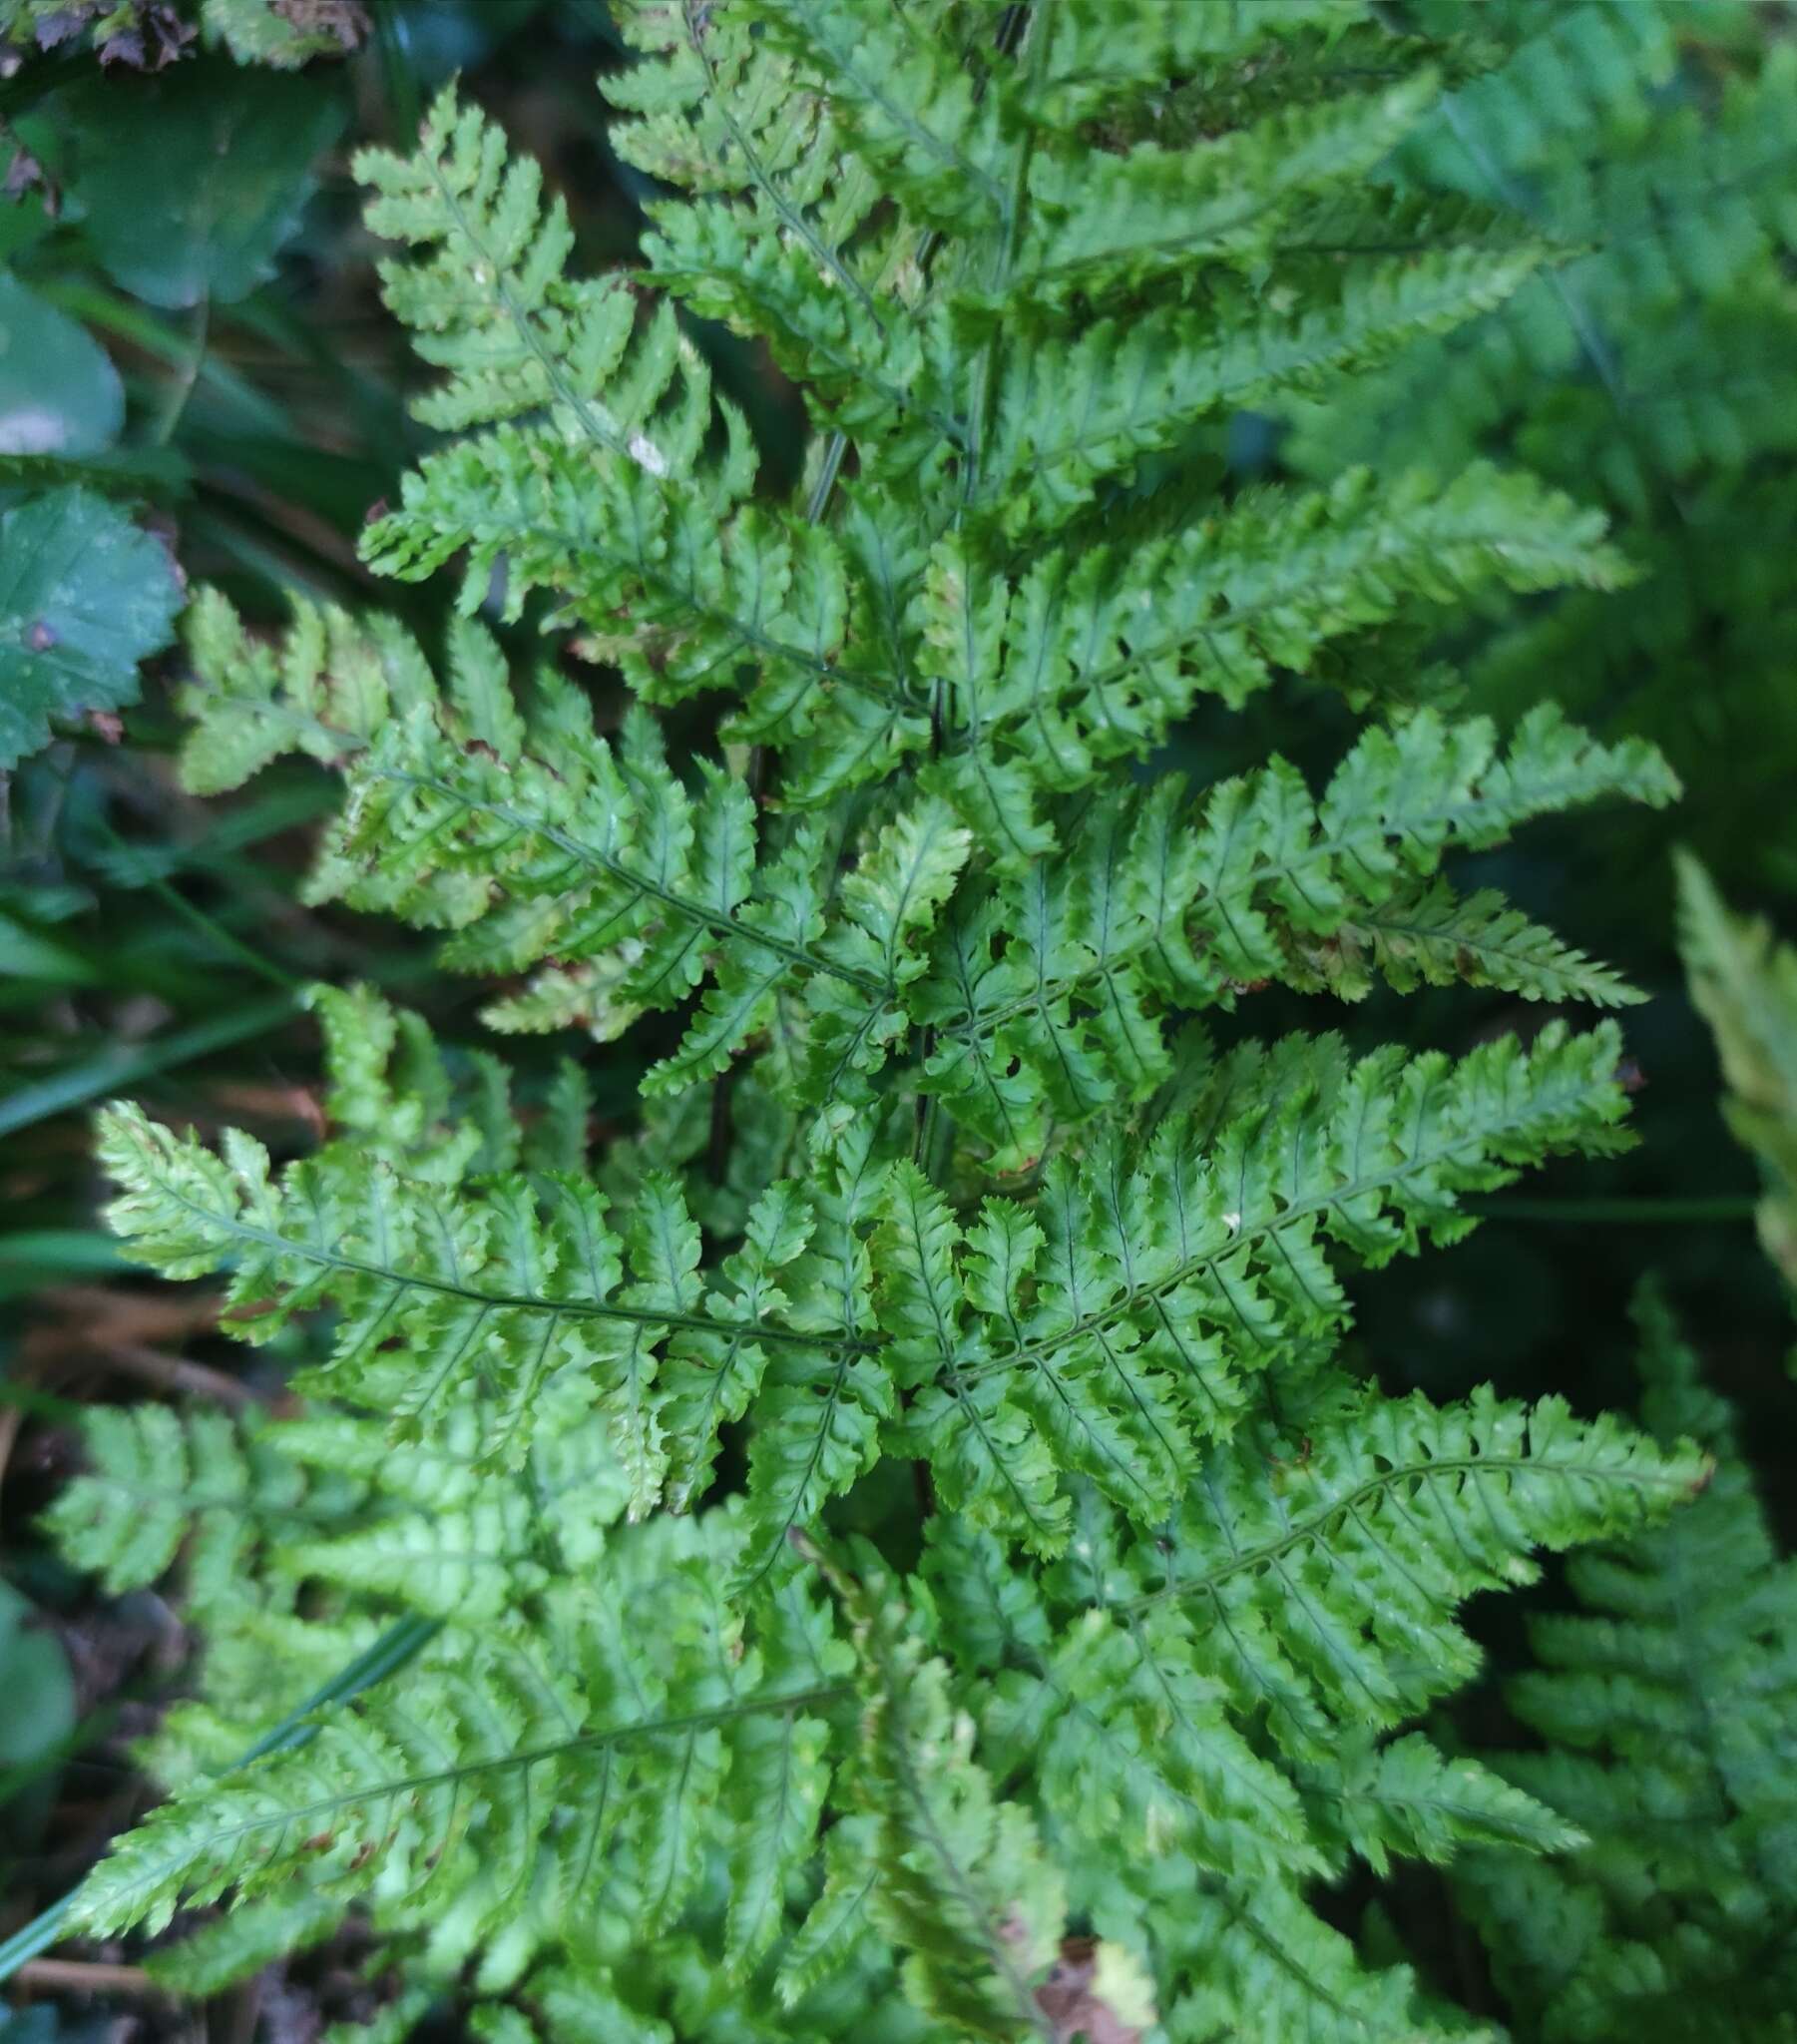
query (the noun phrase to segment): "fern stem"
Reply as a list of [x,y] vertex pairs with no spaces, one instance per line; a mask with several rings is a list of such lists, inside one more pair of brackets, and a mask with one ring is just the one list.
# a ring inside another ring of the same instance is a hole
[[806,520],[813,524],[821,522],[838,477],[848,444],[846,434],[837,430],[830,436],[821,459],[818,474],[808,498],[805,510]]

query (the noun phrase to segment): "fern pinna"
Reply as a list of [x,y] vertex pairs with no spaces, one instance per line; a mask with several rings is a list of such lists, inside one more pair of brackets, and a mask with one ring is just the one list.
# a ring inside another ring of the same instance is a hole
[[[1610,511],[1640,579],[1622,603],[1592,589],[1499,617],[1465,661],[1476,699],[1501,713],[1536,701],[1545,672],[1571,710],[1660,739],[1694,790],[1680,827],[1726,873],[1789,890],[1765,847],[1780,840],[1794,754],[1788,678],[1797,649],[1797,587],[1784,560],[1762,561],[1753,537],[1790,521],[1789,454],[1797,427],[1787,369],[1797,343],[1797,52],[1772,13],[1700,0],[1401,0],[1403,19],[1416,34],[1462,35],[1476,13],[1483,58],[1406,138],[1385,170],[1421,215],[1460,219],[1463,232],[1538,232],[1560,244],[1565,259],[1540,266],[1516,292],[1450,332],[1420,337],[1336,402],[1333,392],[1303,393],[1276,406],[1294,425],[1280,452],[1307,473],[1328,477],[1370,457],[1452,466],[1501,449]],[[1624,858],[1651,853],[1650,838],[1627,832]],[[1727,734],[1752,728],[1755,746],[1731,745]]]
[[[1349,1275],[1457,1238],[1523,1167],[1623,1142],[1614,1024],[1487,1034],[1460,1057],[1245,1028],[1267,987],[1354,1003],[1376,983],[1491,989],[1515,1002],[1627,1004],[1627,983],[1450,867],[1547,811],[1676,791],[1649,747],[1597,743],[1544,706],[1500,733],[1415,660],[1417,634],[1493,594],[1624,580],[1596,519],[1520,472],[1351,473],[1322,488],[1227,489],[1212,458],[1230,413],[1283,392],[1316,392],[1495,305],[1561,252],[1524,234],[1419,229],[1411,201],[1369,177],[1436,101],[1435,52],[1341,0],[1060,0],[1014,9],[876,0],[645,0],[616,10],[636,61],[608,79],[615,149],[656,183],[640,268],[576,277],[566,211],[476,109],[442,98],[412,155],[364,157],[388,302],[442,376],[419,410],[443,436],[365,537],[371,566],[408,579],[460,562],[464,615],[437,663],[393,623],[304,605],[273,641],[206,594],[190,610],[188,784],[217,793],[296,750],[342,776],[311,893],[442,933],[444,967],[484,980],[487,1025],[649,1045],[640,1126],[595,1145],[586,1055],[543,1090],[357,988],[319,992],[331,1080],[322,1145],[282,1168],[244,1134],[213,1146],[118,1106],[101,1131],[130,1251],[173,1278],[226,1274],[225,1328],[289,1353],[303,1408],[236,1435],[148,1413],[94,1430],[94,1467],[55,1509],[68,1551],[121,1584],[157,1576],[193,1528],[188,1596],[207,1645],[200,1693],[157,1736],[173,1794],[89,1879],[77,1921],[108,1933],[229,1896],[234,1906],[154,1962],[204,1992],[363,1910],[404,1989],[381,2019],[396,2034],[450,1994],[485,2038],[1426,2037],[1467,2033],[1403,1968],[1367,1965],[1312,1902],[1353,1860],[1566,1848],[1573,1828],[1520,1786],[1432,1745],[1415,1720],[1477,1665],[1459,1606],[1531,1576],[1535,1551],[1632,1534],[1701,1483],[1704,1456],[1561,1405],[1388,1398],[1342,1341]],[[1315,783],[1282,758],[1202,787],[1134,768],[1190,718],[1215,726],[1267,689],[1358,730]],[[816,436],[790,495],[762,487],[745,419],[714,387],[689,312],[761,340],[804,399]],[[217,1767],[404,1612],[438,1622],[412,1660],[247,1769]],[[615,718],[561,667],[514,676],[493,631],[529,615],[630,688]]]
[[1738,1447],[1734,1414],[1706,1385],[1662,1298],[1649,1286],[1639,1300],[1644,1419],[1659,1439],[1696,1438],[1714,1454],[1716,1470],[1701,1499],[1667,1525],[1577,1559],[1569,1571],[1581,1611],[1544,1614],[1530,1620],[1537,1667],[1511,1682],[1508,1701],[1541,1750],[1499,1757],[1494,1765],[1520,1788],[1547,1797],[1577,1826],[1579,1849],[1564,1860],[1523,1862],[1477,1851],[1456,1875],[1518,2014],[1518,2035],[1566,2041],[1614,2037],[1622,2027],[1652,2038],[1693,2039],[1714,2033],[1719,2017],[1733,2036],[1772,2040],[1787,2034],[1797,1993],[1797,1885],[1789,1850],[1797,1809],[1788,1739],[1797,1699],[1797,1562],[1781,1554]]

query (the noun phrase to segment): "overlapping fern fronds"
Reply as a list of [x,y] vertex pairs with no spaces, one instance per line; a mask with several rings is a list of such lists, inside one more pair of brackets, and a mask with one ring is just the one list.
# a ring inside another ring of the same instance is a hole
[[[1778,849],[1797,742],[1787,681],[1797,649],[1797,582],[1756,540],[1790,517],[1791,375],[1797,318],[1790,259],[1797,235],[1797,61],[1782,13],[1668,0],[1493,0],[1476,11],[1487,60],[1421,121],[1378,175],[1387,204],[1433,212],[1466,205],[1491,212],[1512,236],[1547,238],[1565,256],[1450,332],[1415,338],[1345,394],[1279,400],[1296,427],[1282,451],[1324,479],[1369,458],[1429,463],[1443,478],[1477,457],[1512,459],[1611,510],[1619,539],[1642,574],[1624,603],[1573,590],[1546,606],[1499,609],[1469,669],[1486,706],[1501,714],[1533,701],[1547,673],[1570,711],[1610,728],[1653,734],[1689,780],[1708,789],[1684,828],[1729,885],[1791,884]],[[1412,29],[1451,42],[1466,32],[1469,11],[1456,0],[1404,0]],[[1640,834],[1623,832],[1619,844],[1637,856]]]
[[[1617,1028],[1483,1029],[1460,1058],[1310,1034],[1213,1046],[1190,1016],[1241,1011],[1272,983],[1315,997],[1450,985],[1480,1025],[1524,999],[1626,1004],[1627,983],[1450,867],[1539,816],[1611,797],[1662,804],[1676,783],[1648,746],[1597,742],[1546,705],[1497,725],[1464,715],[1393,637],[1507,593],[1615,586],[1630,572],[1587,510],[1519,470],[1372,465],[1321,488],[1214,489],[1207,456],[1232,408],[1351,377],[1502,303],[1564,252],[1482,214],[1385,206],[1370,178],[1440,104],[1436,52],[1351,7],[1092,0],[1019,9],[859,0],[643,0],[618,12],[636,61],[611,81],[619,153],[659,181],[639,269],[577,277],[567,211],[478,111],[444,95],[411,154],[364,157],[388,302],[442,376],[421,409],[443,436],[365,537],[376,570],[416,578],[459,560],[466,613],[437,664],[394,627],[303,606],[277,642],[204,596],[190,623],[188,783],[217,792],[296,750],[343,778],[309,891],[442,933],[444,965],[485,981],[492,1027],[564,1031],[581,1053],[546,1089],[352,988],[324,992],[328,1129],[313,1154],[279,1164],[242,1134],[213,1145],[117,1107],[102,1128],[128,1250],[170,1278],[222,1277],[226,1331],[299,1349],[304,1415],[267,1422],[244,1452],[281,1470],[272,1503],[344,1484],[339,1516],[282,1529],[250,1483],[188,1510],[230,1514],[253,1564],[211,1622],[205,1695],[163,1738],[181,1791],[93,1876],[81,1919],[110,1931],[227,1896],[245,1911],[193,1962],[208,1983],[354,1903],[408,1984],[394,2030],[454,1992],[479,2036],[998,2037],[1447,2034],[1406,1970],[1365,1967],[1305,1893],[1351,1860],[1568,1847],[1571,1828],[1519,1788],[1437,1750],[1409,1722],[1475,1669],[1464,1600],[1529,1578],[1535,1554],[1655,1524],[1701,1481],[1702,1457],[1562,1407],[1388,1400],[1338,1354],[1353,1274],[1464,1236],[1483,1197],[1545,1159],[1622,1143]],[[299,1695],[300,1611],[333,1638],[405,1609],[446,1621],[432,1649],[257,1768],[207,1781],[252,1654]],[[1281,758],[1202,787],[1134,770],[1180,723],[1335,679],[1357,728],[1319,793]],[[743,417],[714,391],[688,310],[752,334],[798,386],[817,436],[791,496],[765,488]],[[61,1508],[70,1545],[125,1579],[165,1567],[187,1520],[106,1532],[132,1446],[95,1435],[96,1470]],[[580,1059],[630,1031],[649,1059],[641,1127],[594,1145]],[[528,617],[625,682],[623,715],[556,670],[519,682],[496,635]]]

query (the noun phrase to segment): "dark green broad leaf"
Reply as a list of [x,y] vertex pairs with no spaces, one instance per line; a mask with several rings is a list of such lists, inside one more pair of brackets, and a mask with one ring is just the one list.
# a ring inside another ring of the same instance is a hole
[[10,1585],[0,1581],[0,1688],[8,1702],[0,1717],[0,1785],[4,1785],[12,1771],[27,1769],[51,1754],[69,1737],[76,1723],[76,1692],[67,1657],[53,1632],[33,1623],[35,1615],[28,1601]]
[[44,301],[11,274],[0,272],[0,456],[71,456],[94,453],[108,445],[123,424],[124,398],[121,379],[108,354],[78,322]]
[[81,148],[75,187],[87,210],[86,232],[100,261],[118,284],[157,306],[174,308],[240,299],[268,275],[275,252],[292,231],[313,183],[313,165],[338,134],[345,114],[340,94],[312,78],[238,69],[223,59],[183,64],[153,79],[97,79],[72,99]]
[[170,555],[160,543],[138,528],[122,510],[86,490],[64,487],[6,512],[0,519],[0,767],[10,766],[49,740],[53,720],[120,707],[137,700],[139,662],[167,646],[183,598]]

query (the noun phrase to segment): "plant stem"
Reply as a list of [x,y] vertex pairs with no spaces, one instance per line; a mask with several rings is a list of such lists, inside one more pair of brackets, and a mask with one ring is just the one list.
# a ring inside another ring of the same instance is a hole
[[206,357],[210,323],[210,296],[202,295],[191,317],[187,337],[187,352],[170,387],[150,438],[152,446],[163,447],[172,443],[193,392]]

